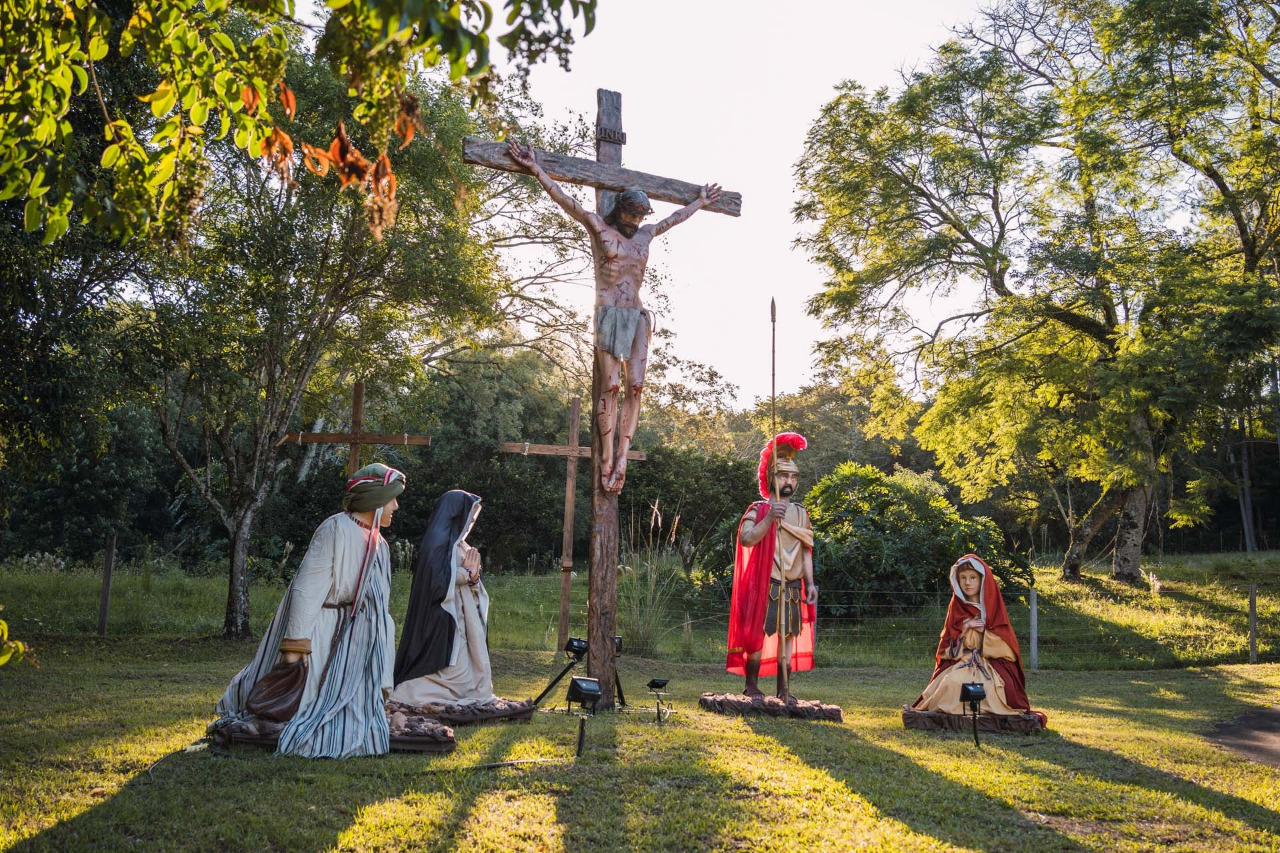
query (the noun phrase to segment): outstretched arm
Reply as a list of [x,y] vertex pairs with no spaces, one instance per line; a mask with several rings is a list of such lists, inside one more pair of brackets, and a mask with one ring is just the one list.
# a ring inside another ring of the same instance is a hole
[[568,215],[595,233],[600,229],[592,220],[592,214],[585,209],[542,169],[532,148],[521,145],[514,140],[510,140],[507,148],[512,159],[532,173],[549,195]]
[[652,229],[654,236],[658,236],[673,227],[685,221],[700,209],[719,200],[722,190],[719,184],[708,184],[703,187],[697,199],[654,225]]

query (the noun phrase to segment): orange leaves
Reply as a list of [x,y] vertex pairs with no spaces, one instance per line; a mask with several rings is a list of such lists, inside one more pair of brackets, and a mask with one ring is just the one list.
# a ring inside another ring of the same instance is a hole
[[415,124],[407,120],[404,114],[401,113],[395,125],[394,132],[404,140],[397,150],[402,150],[408,146],[412,140],[415,134]]
[[382,154],[377,161],[373,171],[371,186],[372,190],[380,197],[394,199],[397,185],[397,180],[392,170],[389,159],[386,154]]
[[281,91],[280,96],[280,100],[285,112],[286,118],[292,121],[296,113],[296,97],[289,87],[281,80],[280,87]]
[[421,128],[421,115],[419,99],[411,93],[406,92],[401,95],[399,105],[399,113],[393,130],[403,141],[399,147],[400,151],[407,147],[414,137],[416,129]]
[[293,141],[289,135],[278,128],[273,128],[269,135],[262,141],[262,156],[267,159],[270,166],[287,182],[292,186],[292,159],[294,151]]
[[374,164],[367,160],[348,138],[343,121],[339,121],[336,135],[327,150],[301,142],[303,162],[307,169],[322,177],[326,176],[331,168],[336,173],[343,188],[354,185],[366,192],[364,206],[369,228],[375,239],[380,239],[384,230],[394,224],[399,205],[396,197],[397,181],[387,154],[382,154]]
[[346,133],[344,124],[340,119],[336,135],[327,151],[303,142],[304,165],[311,171],[321,177],[325,176],[332,166],[344,188],[354,183],[363,183],[369,175],[372,165],[350,141]]
[[259,97],[255,88],[247,85],[242,88],[241,95],[241,99],[246,111],[250,114],[256,113],[259,103]]

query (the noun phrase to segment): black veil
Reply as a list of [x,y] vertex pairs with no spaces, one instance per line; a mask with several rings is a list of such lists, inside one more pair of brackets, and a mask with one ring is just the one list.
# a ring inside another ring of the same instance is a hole
[[398,684],[445,669],[451,660],[455,631],[455,619],[441,606],[454,583],[452,553],[459,540],[465,536],[474,506],[480,502],[480,497],[461,490],[452,490],[445,493],[437,503],[421,541],[414,566],[410,597],[395,661],[394,683]]

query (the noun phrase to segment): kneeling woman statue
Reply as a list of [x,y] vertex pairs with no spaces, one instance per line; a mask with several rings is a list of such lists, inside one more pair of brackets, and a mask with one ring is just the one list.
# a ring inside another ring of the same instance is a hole
[[960,697],[962,685],[977,682],[984,686],[986,698],[981,701],[980,713],[1013,717],[1035,714],[1043,727],[1047,720],[1044,714],[1030,711],[1018,643],[1009,621],[1006,608],[996,580],[989,566],[977,556],[970,554],[960,558],[950,569],[950,579],[953,590],[936,655],[936,666],[928,685],[911,707],[912,711],[965,715],[970,711]]
[[416,707],[432,705],[462,706],[489,703],[495,701],[487,642],[489,597],[481,578],[480,553],[466,541],[480,511],[481,498],[461,490],[451,490],[442,496],[430,519],[417,556],[405,626],[395,660],[393,702]]

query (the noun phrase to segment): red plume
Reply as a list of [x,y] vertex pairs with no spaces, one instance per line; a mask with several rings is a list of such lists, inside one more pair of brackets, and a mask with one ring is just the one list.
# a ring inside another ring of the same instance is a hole
[[765,444],[760,453],[760,461],[758,470],[759,488],[762,499],[768,500],[771,494],[769,473],[772,451],[775,443],[794,448],[797,452],[806,449],[807,441],[803,436],[797,433],[781,433],[772,441]]

